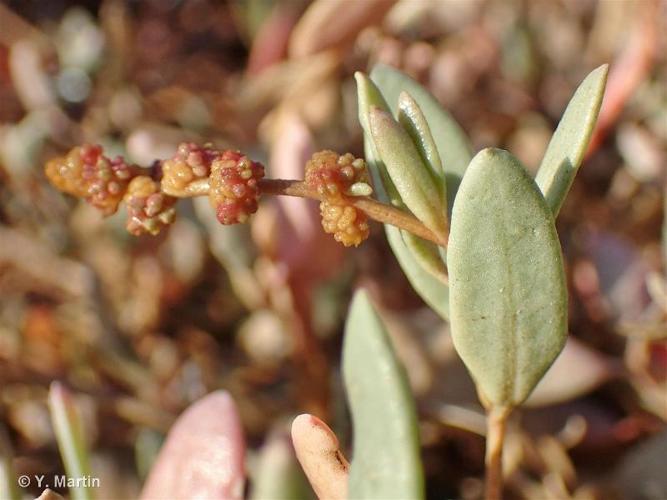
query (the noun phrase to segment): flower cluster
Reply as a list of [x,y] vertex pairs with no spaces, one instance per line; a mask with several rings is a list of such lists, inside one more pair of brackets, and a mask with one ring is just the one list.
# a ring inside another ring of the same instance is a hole
[[[265,174],[265,167],[237,151],[215,149],[210,143],[202,146],[192,143],[181,143],[173,157],[162,161],[157,160],[151,169],[144,169],[134,165],[128,165],[121,156],[111,160],[104,155],[101,146],[87,145],[74,148],[64,156],[49,161],[45,168],[46,174],[52,183],[62,191],[83,198],[108,216],[115,213],[123,200],[126,204],[128,217],[126,228],[132,235],[156,234],[174,221],[176,201],[180,198],[207,195],[220,223],[226,225],[246,222],[252,213],[257,212],[260,187],[271,190],[270,178],[260,184]],[[302,195],[319,198],[323,229],[345,246],[357,246],[369,236],[368,216],[355,205],[355,197],[368,196],[372,193],[365,161],[348,154],[340,155],[332,151],[321,151],[312,156],[305,167],[305,182],[286,181],[306,188]]]
[[152,170],[128,165],[121,157],[111,160],[104,156],[101,146],[86,145],[74,148],[64,156],[49,161],[45,168],[46,175],[55,186],[66,193],[83,198],[107,215],[115,214],[121,201],[125,201],[128,213],[127,230],[134,235],[147,233],[155,235],[164,227],[172,223],[175,216],[175,204],[178,198],[207,194],[221,224],[233,224],[247,221],[250,215],[256,212],[258,205],[259,189],[258,182],[264,175],[264,167],[237,151],[215,149],[209,144],[202,146],[191,143],[181,143],[172,158],[157,162]]
[[162,176],[161,187],[164,192],[173,196],[186,196],[190,194],[196,194],[193,189],[200,183],[206,183],[210,174],[212,161],[221,155],[220,151],[207,144],[202,147],[194,143],[181,143],[178,147],[176,154],[171,158],[162,162]]
[[95,145],[84,145],[72,149],[66,156],[53,159],[47,163],[45,171],[47,176],[56,187],[72,195],[85,198],[88,202],[100,210],[105,215],[110,215],[116,212],[124,196],[130,181],[138,172],[137,168],[129,165],[120,157],[111,160],[102,154],[102,147]]
[[211,171],[209,179],[209,200],[216,212],[216,216],[219,222],[226,225],[240,223],[247,221],[250,215],[256,212],[258,207],[259,188],[258,181],[264,177],[264,167],[259,163],[251,161],[248,157],[239,152],[229,151],[224,151],[211,162]]
[[340,156],[332,151],[323,151],[314,154],[306,166],[305,175],[305,182],[312,189],[316,190],[321,199],[320,208],[322,219],[322,225],[326,233],[333,234],[336,240],[346,246],[357,246],[369,236],[369,227],[366,215],[352,204],[352,196],[366,196],[372,193],[369,181],[369,177],[364,160],[354,158],[350,153]]
[[136,236],[146,233],[153,235],[158,234],[163,227],[173,223],[175,216],[175,203],[177,199],[162,192],[160,188],[160,183],[154,180],[149,176],[141,175],[132,179],[129,185],[125,199],[128,215],[126,227],[129,232]]

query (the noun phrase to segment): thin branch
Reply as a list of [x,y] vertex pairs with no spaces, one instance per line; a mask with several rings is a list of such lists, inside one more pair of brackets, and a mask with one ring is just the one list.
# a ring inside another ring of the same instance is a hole
[[[352,205],[361,210],[371,218],[379,222],[390,224],[405,230],[443,247],[447,247],[447,235],[438,236],[411,214],[391,205],[382,203],[369,197],[348,197]],[[309,188],[303,181],[275,179],[261,179],[259,183],[260,190],[264,194],[293,196],[321,200],[321,196],[316,191]]]

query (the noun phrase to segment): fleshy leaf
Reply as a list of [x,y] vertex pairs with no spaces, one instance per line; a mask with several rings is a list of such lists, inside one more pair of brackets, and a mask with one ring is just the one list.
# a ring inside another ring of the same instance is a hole
[[373,181],[373,186],[377,197],[380,201],[389,202],[399,206],[401,203],[400,197],[389,177],[385,167],[382,163],[372,138],[370,126],[369,115],[371,107],[376,107],[389,113],[390,109],[376,85],[364,74],[360,72],[355,72],[355,78],[357,83],[359,116],[359,121],[364,132],[365,153],[368,167]]
[[441,192],[408,133],[396,122],[390,114],[376,107],[371,107],[369,118],[372,138],[378,153],[388,172],[403,202],[421,222],[438,235],[446,235],[446,205]]
[[558,213],[568,192],[583,158],[596,123],[602,101],[609,66],[605,64],[599,67],[588,75],[580,85],[570,101],[548,146],[535,179],[555,217]]
[[144,500],[151,500],[173,498],[223,498],[231,500],[243,499],[245,480],[245,442],[240,418],[233,399],[227,392],[219,390],[209,394],[192,404],[180,415],[170,430],[143,488],[140,498]]
[[611,359],[579,342],[575,337],[569,337],[564,348],[524,404],[525,406],[536,407],[551,405],[575,399],[597,388],[618,373]]
[[281,499],[290,500],[313,500],[317,498],[313,492],[298,462],[288,433],[276,429],[270,433],[267,440],[258,451],[256,462],[251,480],[251,489],[248,498],[252,500]]
[[408,92],[402,91],[399,97],[399,101],[398,120],[409,134],[421,155],[424,160],[430,168],[434,178],[438,179],[444,175],[442,164],[439,154],[429,127],[423,114],[417,103]]
[[434,140],[445,172],[447,191],[447,200],[450,214],[460,182],[472,156],[466,135],[453,118],[427,90],[418,83],[398,70],[389,66],[378,64],[371,70],[370,77],[385,98],[393,113],[397,116],[399,96],[402,91],[408,92],[414,99],[419,106],[425,117]]
[[[359,119],[364,131],[364,145],[366,161],[374,181],[374,190],[378,199],[384,202],[391,202],[396,205],[402,206],[401,200],[378,155],[370,133],[370,126],[368,117],[371,106],[376,106],[381,109],[390,110],[375,84],[363,73],[358,72],[354,75],[357,81],[358,90]],[[406,247],[401,232],[393,226],[385,225],[388,241],[402,269],[412,286],[422,299],[445,320],[449,318],[448,286],[425,269],[411,250]],[[388,190],[391,194],[391,199],[387,194]]]
[[416,261],[420,264],[423,269],[435,277],[443,283],[447,285],[448,281],[446,266],[438,250],[438,246],[415,235],[406,231],[401,231],[402,238],[405,245],[409,250]]
[[[84,430],[82,422],[72,394],[60,382],[52,382],[49,391],[48,401],[52,424],[55,433],[58,446],[68,477],[75,478],[90,477],[91,473],[89,454],[85,439]],[[94,498],[93,490],[85,484],[70,487],[70,496],[75,500],[86,500]]]
[[516,159],[507,152],[490,148],[482,151],[475,156],[467,170],[454,205],[447,257],[450,283],[450,307],[452,336],[455,348],[474,378],[483,402],[488,405],[513,407],[524,401],[563,348],[567,333],[567,295],[560,247],[551,212],[535,183]]
[[340,450],[338,438],[332,430],[321,419],[309,414],[303,414],[296,417],[293,421],[291,430],[292,442],[296,456],[318,498],[324,498],[334,500],[344,500],[348,498],[348,486],[349,464]]
[[353,457],[350,469],[349,484],[349,498],[380,499],[418,499],[424,496],[423,472],[421,464],[416,412],[404,370],[397,360],[384,327],[364,291],[355,293],[347,319],[343,349],[343,376],[352,418],[354,436]]
[[395,227],[390,225],[385,225],[385,232],[389,243],[395,256],[412,287],[427,304],[445,320],[449,320],[449,288],[445,283],[428,272],[423,267],[416,259],[412,252],[406,246],[402,238],[401,231]]

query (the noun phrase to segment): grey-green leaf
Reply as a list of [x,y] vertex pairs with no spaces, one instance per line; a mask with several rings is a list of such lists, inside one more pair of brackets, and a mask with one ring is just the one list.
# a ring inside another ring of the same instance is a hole
[[399,96],[398,109],[398,120],[408,133],[417,147],[424,160],[430,168],[435,179],[444,176],[441,160],[429,127],[423,114],[417,103],[408,92],[402,91]]
[[[367,164],[373,176],[375,194],[381,201],[390,202],[398,206],[403,206],[399,196],[387,173],[384,165],[380,159],[370,133],[370,126],[368,117],[371,105],[385,110],[389,109],[384,99],[375,85],[365,74],[357,72],[355,76],[358,88],[359,119],[364,131],[364,147]],[[393,226],[385,225],[386,232],[388,241],[403,271],[414,289],[421,298],[445,320],[449,319],[449,293],[447,285],[425,270],[411,250],[406,247],[401,232]],[[386,192],[392,193],[389,197]]]
[[427,90],[418,83],[397,69],[380,64],[373,67],[370,75],[371,79],[377,86],[394,113],[398,115],[398,102],[400,93],[405,90],[412,96],[419,106],[425,117],[436,145],[445,172],[447,191],[447,199],[450,213],[458,187],[468,164],[472,156],[467,137],[461,128],[453,118]]
[[390,114],[376,107],[371,107],[369,118],[372,138],[378,153],[387,170],[392,181],[404,203],[422,223],[438,235],[446,234],[447,222],[445,217],[446,211],[446,205],[438,185],[434,181],[429,168],[425,164],[408,134],[393,118]]
[[352,418],[354,446],[349,479],[349,499],[418,499],[424,497],[424,484],[415,407],[404,370],[396,358],[384,327],[365,292],[359,290],[354,296],[347,319],[343,348],[343,376]]
[[454,205],[447,258],[450,284],[450,320],[454,346],[474,378],[483,401],[494,406],[515,406],[525,400],[564,346],[567,333],[567,295],[560,247],[551,212],[535,183],[516,159],[507,152],[496,149],[485,149],[476,155],[467,169]]
[[410,251],[415,259],[421,266],[425,270],[446,285],[448,281],[446,266],[438,250],[438,246],[415,235],[407,231],[401,231],[402,238],[405,245]]
[[[449,293],[448,286],[425,270],[405,244],[400,230],[393,226],[385,224],[385,230],[389,244],[403,271],[413,288],[422,299],[445,320],[449,320]],[[365,154],[370,170],[384,168],[380,160],[375,157],[371,147],[372,139],[365,137]]]
[[357,83],[358,105],[358,109],[359,121],[364,132],[365,151],[367,163],[372,177],[374,190],[379,200],[385,202],[390,201],[397,206],[402,204],[400,197],[389,177],[384,166],[379,158],[376,147],[372,140],[369,117],[371,107],[376,107],[389,113],[390,109],[376,85],[364,74],[360,72],[355,72],[355,78]]
[[[445,210],[447,210],[447,203],[446,180],[441,161],[437,148],[429,127],[423,114],[417,103],[407,92],[403,91],[399,97],[398,121],[408,133],[417,149],[424,162],[429,168],[433,180],[440,192],[444,203]],[[443,215],[447,218],[447,212]]]
[[604,64],[589,74],[580,85],[571,99],[559,124],[548,146],[536,176],[536,180],[555,218],[558,213],[565,199],[586,151],[590,138],[595,126],[603,98],[609,65]]
[[449,289],[447,285],[425,270],[416,259],[411,250],[407,248],[402,238],[400,230],[393,226],[389,225],[385,225],[385,231],[389,243],[395,256],[412,287],[427,304],[445,320],[449,320]]

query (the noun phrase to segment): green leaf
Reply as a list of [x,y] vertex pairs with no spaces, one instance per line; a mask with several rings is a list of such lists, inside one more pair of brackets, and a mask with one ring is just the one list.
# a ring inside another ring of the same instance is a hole
[[372,138],[378,153],[388,172],[403,202],[421,222],[438,235],[446,234],[447,222],[445,217],[446,213],[446,205],[438,185],[434,181],[429,169],[425,164],[407,132],[394,120],[390,114],[376,107],[371,107],[369,118]]
[[[49,392],[48,399],[52,424],[66,473],[69,478],[82,478],[91,477],[91,470],[88,450],[86,445],[83,426],[72,395],[60,382],[52,382]],[[89,500],[94,498],[93,490],[85,484],[81,486],[76,485],[70,488],[71,498],[75,500]]]
[[440,157],[436,146],[425,118],[421,110],[416,102],[407,92],[403,91],[399,97],[399,102],[398,121],[408,133],[417,149],[425,164],[429,167],[432,179],[438,188],[444,201],[445,212],[444,217],[448,217],[447,212],[447,197],[445,176]]
[[408,280],[416,292],[424,301],[428,305],[445,320],[449,320],[449,288],[445,283],[425,270],[416,259],[411,250],[407,248],[403,240],[400,230],[393,226],[389,225],[385,225],[385,231],[388,241],[397,260]]
[[416,261],[420,264],[423,269],[435,277],[443,283],[447,285],[448,281],[446,266],[438,250],[438,246],[415,235],[407,231],[401,231],[401,235],[405,246],[409,249]]
[[404,370],[397,360],[386,332],[366,293],[360,290],[354,296],[347,320],[343,348],[343,376],[352,418],[354,437],[353,454],[349,479],[349,499],[416,499],[424,497],[423,472],[420,459],[420,448],[415,407]]
[[595,126],[602,101],[608,72],[608,65],[604,64],[590,73],[580,85],[571,99],[559,124],[549,144],[536,176],[536,180],[555,218],[563,203],[585,154],[590,138]]
[[454,206],[447,258],[449,271],[451,328],[455,348],[474,378],[484,403],[494,406],[515,406],[525,400],[564,346],[567,333],[567,294],[559,242],[551,213],[536,185],[517,160],[507,152],[496,149],[485,149],[475,156],[468,168]]
[[23,496],[19,488],[18,479],[13,466],[13,452],[8,438],[3,427],[0,427],[0,498],[10,500],[21,500]]
[[389,112],[390,110],[381,93],[374,83],[364,74],[360,72],[355,72],[355,78],[357,83],[359,120],[364,132],[365,153],[368,167],[371,175],[376,196],[380,201],[389,202],[398,206],[402,205],[400,197],[389,177],[385,167],[381,161],[375,145],[372,140],[369,117],[371,107],[376,107],[385,111]]
[[464,173],[472,157],[471,151],[466,135],[453,118],[427,90],[418,83],[398,70],[385,65],[375,65],[370,75],[371,80],[375,83],[391,108],[394,114],[398,115],[398,106],[399,96],[402,91],[408,92],[414,99],[419,106],[425,117],[434,140],[445,172],[447,191],[447,199],[450,213],[460,183]]
[[434,178],[438,179],[444,176],[441,160],[430,130],[423,113],[414,99],[408,92],[404,91],[399,95],[398,110],[398,121],[409,134],[423,159],[430,168]]
[[249,500],[279,499],[284,500],[312,500],[316,498],[301,467],[300,467],[294,454],[294,450],[288,436],[274,431],[269,436],[266,443],[260,448],[253,471]]
[[[376,86],[365,74],[357,72],[355,76],[358,87],[359,119],[364,131],[364,145],[366,161],[374,181],[374,187],[377,198],[385,202],[390,202],[398,206],[404,206],[377,152],[370,133],[369,112],[372,105],[385,110],[389,109]],[[412,286],[422,299],[445,320],[449,318],[448,289],[446,284],[426,270],[423,262],[406,247],[403,239],[405,233],[390,225],[385,225],[388,241],[402,269]],[[391,198],[387,195],[387,191],[392,193]]]

